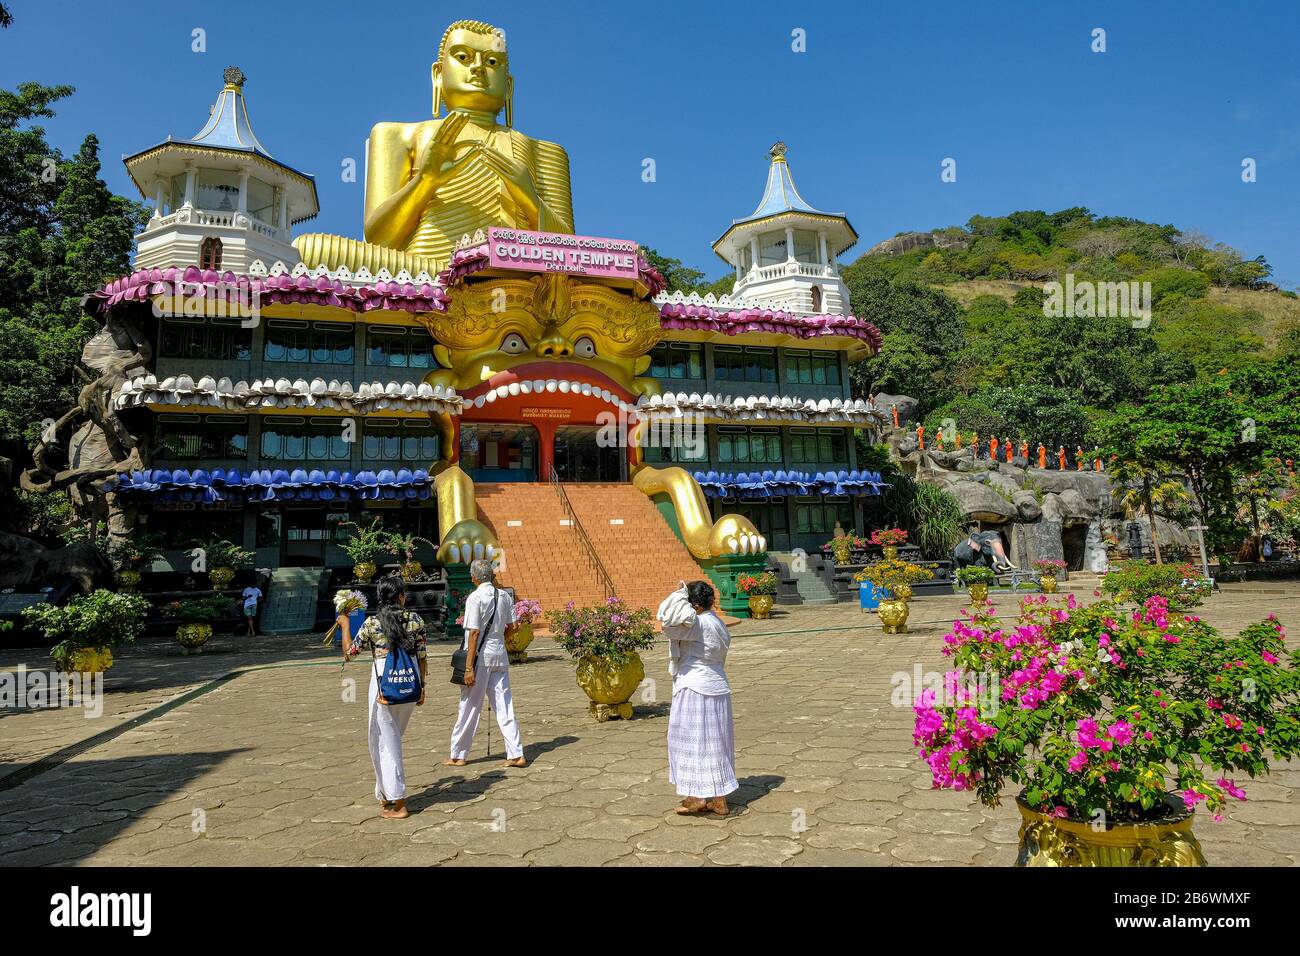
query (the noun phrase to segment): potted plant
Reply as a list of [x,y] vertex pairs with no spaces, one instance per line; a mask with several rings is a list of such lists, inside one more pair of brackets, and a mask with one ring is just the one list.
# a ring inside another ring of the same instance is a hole
[[45,603],[26,608],[23,613],[28,623],[54,644],[49,654],[59,672],[97,673],[108,670],[113,664],[112,647],[133,643],[143,629],[150,603],[140,594],[118,593],[100,589],[87,596],[76,597],[61,606]]
[[877,612],[881,619],[885,633],[895,634],[905,632],[909,610],[908,603],[912,594],[912,585],[934,578],[933,572],[924,567],[897,559],[886,559],[869,565],[855,576],[854,581],[869,581],[879,589],[886,589],[890,595],[880,600]]
[[871,544],[882,548],[885,560],[897,560],[899,546],[908,540],[908,532],[898,528],[880,529],[873,532],[870,538]]
[[[1249,625],[1234,639],[1227,639],[1197,617],[1173,613],[1164,597],[1152,596],[1132,614],[1106,601],[1083,608],[1071,596],[1053,605],[1046,596],[1025,598],[1015,625],[997,619],[989,606],[965,614],[943,641],[955,668],[945,679],[941,700],[933,687],[923,691],[915,705],[914,743],[931,769],[934,787],[973,792],[985,805],[996,806],[1007,783],[1021,787],[1017,800],[1022,818],[1017,866],[1190,866],[1205,862],[1192,830],[1194,810],[1201,805],[1219,820],[1230,801],[1247,799],[1236,778],[1268,773],[1270,759],[1292,760],[1299,751],[1300,676],[1276,618]],[[975,693],[963,675],[982,675]]]
[[111,562],[116,566],[116,579],[119,586],[123,591],[134,592],[138,590],[142,577],[142,572],[162,557],[162,550],[155,536],[142,535],[131,538],[119,539],[109,546],[107,552]]
[[339,544],[340,548],[354,561],[354,578],[357,583],[365,584],[370,582],[377,572],[376,559],[391,552],[393,541],[392,535],[384,529],[381,517],[375,516],[368,526],[364,526],[352,521],[340,521],[340,527],[349,527],[355,530]]
[[237,570],[252,567],[254,556],[252,552],[224,538],[213,537],[196,543],[195,547],[202,550],[213,591],[221,591],[229,588]]
[[777,588],[777,577],[774,571],[765,571],[756,575],[739,575],[737,582],[737,590],[748,596],[748,605],[752,617],[756,619],[768,619],[773,605],[773,597]]
[[610,597],[602,605],[578,608],[571,601],[561,610],[553,610],[546,615],[555,640],[575,660],[577,681],[590,699],[589,714],[602,722],[615,717],[629,719],[633,712],[630,698],[644,678],[644,666],[637,652],[652,647],[655,637],[651,612],[643,607],[631,611],[618,597]]
[[1102,590],[1118,602],[1142,604],[1149,598],[1157,595],[1165,598],[1174,609],[1184,610],[1198,606],[1212,591],[1213,582],[1203,577],[1199,570],[1190,564],[1149,564],[1143,561],[1127,561],[1110,571],[1102,578]]
[[1050,559],[1034,560],[1031,566],[1039,573],[1039,584],[1043,593],[1055,593],[1058,588],[1058,575],[1067,568],[1067,564],[1064,560]]
[[388,550],[403,557],[399,567],[399,572],[403,580],[408,583],[417,580],[423,572],[423,566],[415,557],[416,544],[423,543],[436,550],[436,546],[425,538],[411,534],[404,535],[395,531],[391,537]]
[[214,622],[230,616],[231,600],[215,593],[210,595],[173,601],[163,607],[163,615],[177,623],[176,637],[184,655],[201,653],[203,647],[212,636]]
[[958,583],[967,588],[972,602],[977,604],[985,602],[988,598],[989,587],[997,579],[991,568],[981,565],[970,565],[957,570],[956,577]]
[[526,649],[534,638],[534,622],[540,617],[542,608],[540,602],[530,599],[518,599],[514,605],[514,615],[517,626],[514,633],[506,637],[506,645],[510,661],[514,663],[522,663],[528,659]]

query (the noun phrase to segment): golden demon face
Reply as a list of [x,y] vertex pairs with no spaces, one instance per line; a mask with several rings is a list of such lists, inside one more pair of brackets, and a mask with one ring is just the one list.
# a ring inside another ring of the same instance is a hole
[[607,388],[615,385],[630,402],[641,392],[635,377],[649,365],[647,353],[662,336],[658,309],[651,303],[637,300],[624,292],[601,285],[581,282],[562,274],[548,274],[532,278],[488,280],[454,289],[447,314],[421,317],[439,344],[434,353],[440,362],[451,370],[451,383],[464,395],[505,372],[522,379],[563,377]]

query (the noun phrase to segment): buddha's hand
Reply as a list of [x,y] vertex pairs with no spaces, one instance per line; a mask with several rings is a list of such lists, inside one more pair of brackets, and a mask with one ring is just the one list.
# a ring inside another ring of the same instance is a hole
[[485,165],[500,177],[512,199],[528,213],[531,220],[536,224],[540,215],[541,201],[539,191],[528,166],[511,156],[483,145],[480,149],[480,156]]
[[457,159],[457,143],[469,118],[463,111],[452,111],[440,125],[426,146],[420,160],[418,173],[421,180],[435,188],[452,178],[462,167],[471,161],[476,150],[470,150]]

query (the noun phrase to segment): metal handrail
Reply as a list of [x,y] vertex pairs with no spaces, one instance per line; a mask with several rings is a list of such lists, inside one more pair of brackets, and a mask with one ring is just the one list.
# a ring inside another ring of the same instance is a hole
[[600,580],[607,599],[617,596],[613,580],[603,565],[572,504],[560,481],[553,463],[550,463],[548,471],[549,482],[558,494],[562,508],[572,528],[576,533],[585,555]]

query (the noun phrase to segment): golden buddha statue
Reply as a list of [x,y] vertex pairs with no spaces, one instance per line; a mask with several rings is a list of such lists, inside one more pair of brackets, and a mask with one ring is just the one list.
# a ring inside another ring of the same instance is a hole
[[[566,233],[574,231],[568,157],[560,145],[530,138],[513,128],[513,79],[509,72],[504,33],[481,21],[463,20],[453,23],[443,35],[432,70],[433,119],[413,123],[383,122],[374,126],[368,139],[364,242],[326,234],[305,234],[293,243],[308,267],[380,270],[435,273],[445,266],[461,237],[492,226]],[[504,109],[504,124],[496,120]],[[444,102],[449,114],[440,116]]]

